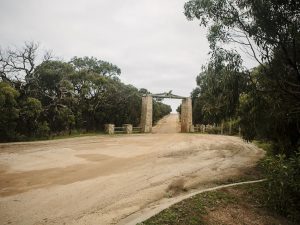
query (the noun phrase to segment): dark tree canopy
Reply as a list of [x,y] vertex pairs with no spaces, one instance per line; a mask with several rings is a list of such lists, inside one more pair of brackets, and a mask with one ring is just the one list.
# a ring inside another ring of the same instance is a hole
[[[1,51],[0,58],[0,69],[1,73],[0,90],[0,141],[25,140],[29,138],[46,137],[50,135],[57,135],[74,132],[85,132],[103,130],[105,123],[113,123],[119,126],[128,123],[138,126],[140,121],[141,107],[141,96],[146,93],[150,93],[145,89],[138,89],[131,85],[126,85],[119,80],[117,76],[121,74],[120,68],[113,64],[93,57],[75,57],[69,62],[52,59],[47,53],[40,64],[36,62],[38,45],[34,43],[26,43],[24,48],[20,49]],[[170,106],[154,101],[154,112],[153,117],[154,123],[171,112]]]
[[[197,78],[197,88],[192,92],[193,104],[193,117],[196,123],[219,123],[221,122],[238,124],[242,129],[243,138],[249,141],[256,139],[264,142],[268,142],[271,146],[263,165],[266,170],[267,181],[265,187],[265,194],[268,205],[282,214],[299,222],[300,194],[299,188],[300,182],[300,61],[300,1],[294,0],[189,0],[185,5],[185,14],[189,20],[196,19],[200,20],[200,25],[208,27],[208,33],[207,37],[211,47],[211,59]],[[255,59],[259,66],[249,69],[243,67],[238,53],[228,49],[236,46]]]
[[80,71],[93,72],[100,75],[113,77],[111,76],[117,76],[121,74],[121,69],[117,67],[117,66],[105,61],[99,60],[97,58],[93,57],[82,57],[84,58],[78,57],[73,57],[70,62],[70,64],[74,66],[75,70]]
[[[218,123],[222,120],[226,121],[229,117],[237,120],[242,128],[245,139],[263,138],[274,141],[277,151],[288,154],[299,151],[300,141],[300,2],[295,0],[280,1],[276,0],[242,0],[238,1],[230,0],[190,0],[185,5],[185,15],[189,20],[198,19],[201,26],[207,26],[209,31],[207,36],[211,47],[211,60],[197,78],[198,87],[192,94],[194,101],[194,119],[209,123]],[[243,67],[238,53],[228,50],[232,45],[241,47],[244,51],[250,55],[259,63],[259,67],[250,70]]]

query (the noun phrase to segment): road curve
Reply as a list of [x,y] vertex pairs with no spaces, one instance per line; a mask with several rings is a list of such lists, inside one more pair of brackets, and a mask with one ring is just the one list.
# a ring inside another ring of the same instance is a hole
[[154,134],[125,135],[109,136],[97,136],[48,141],[22,143],[0,144],[0,224],[14,224],[31,225],[44,224],[51,225],[66,224],[70,225],[93,224],[115,224],[133,213],[145,208],[152,203],[174,195],[180,195],[180,189],[187,189],[208,187],[215,182],[238,174],[242,171],[254,165],[265,154],[262,150],[236,137],[212,135],[188,134],[177,133],[178,129],[177,115],[171,115],[159,123],[159,127],[154,128]]

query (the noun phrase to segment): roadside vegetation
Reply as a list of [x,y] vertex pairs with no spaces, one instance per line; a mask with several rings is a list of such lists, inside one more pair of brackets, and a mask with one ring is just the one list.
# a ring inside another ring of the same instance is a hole
[[[300,1],[292,0],[188,0],[184,8],[187,19],[200,21],[200,25],[208,28],[207,36],[211,49],[209,62],[202,69],[196,79],[197,86],[191,93],[193,104],[193,124],[234,124],[241,129],[242,136],[247,142],[256,140],[256,144],[267,151],[266,158],[260,163],[262,170],[261,174],[268,179],[265,183],[227,189],[219,191],[201,194],[173,206],[142,224],[239,224],[232,222],[241,215],[234,214],[233,209],[246,209],[242,213],[254,213],[244,217],[250,221],[262,215],[268,217],[272,210],[296,223],[300,224],[300,40]],[[120,81],[121,68],[111,63],[91,57],[74,57],[68,61],[56,59],[49,54],[39,56],[37,43],[26,43],[22,49],[0,49],[0,141],[14,141],[50,137],[75,133],[101,131],[105,123],[113,123],[119,126],[128,122],[135,126],[139,124],[141,105],[141,96],[149,91],[125,84]],[[171,107],[154,100],[154,122],[171,112]],[[258,66],[250,69],[245,67],[240,51],[257,61]],[[224,214],[233,216],[231,221],[221,221]],[[286,219],[280,217],[277,223],[290,224]],[[264,224],[263,220],[257,224]]]
[[[282,1],[243,0],[239,1],[227,0],[189,0],[185,5],[185,15],[190,20],[200,20],[200,25],[208,28],[207,37],[211,47],[210,59],[197,77],[197,87],[191,94],[193,101],[193,114],[194,124],[209,124],[234,123],[241,127],[242,135],[246,141],[258,140],[259,146],[266,147],[268,153],[262,164],[264,171],[264,176],[268,179],[266,186],[262,189],[265,203],[268,207],[293,220],[299,222],[300,208],[300,76],[300,2],[292,0]],[[257,61],[258,66],[250,69],[245,68],[240,52]]]
[[[291,189],[297,183],[291,175],[290,167],[281,164],[283,159],[279,158],[276,160],[272,159],[270,163],[268,158],[261,160],[255,167],[243,171],[241,175],[217,182],[216,185],[232,184],[252,180],[260,180],[265,178],[269,179],[262,182],[250,184],[245,184],[202,193],[182,201],[166,209],[138,225],[178,225],[182,224],[189,225],[219,225],[223,224],[230,225],[257,224],[268,225],[270,224],[279,225],[283,224],[288,225],[298,225],[300,220],[299,216],[298,205],[291,206],[292,202],[286,203],[288,199],[295,199],[291,195],[295,194],[295,189]],[[265,150],[267,157],[271,155],[272,145],[269,143],[261,141],[253,141],[257,146]],[[284,178],[285,182],[280,184]]]
[[[181,224],[190,225],[213,225],[224,224],[229,225],[258,224],[267,225],[271,224],[278,225],[282,224],[289,225],[295,225],[300,223],[298,202],[294,201],[299,187],[299,177],[295,176],[300,172],[292,169],[298,167],[300,161],[296,162],[292,159],[284,159],[282,155],[274,157],[272,151],[272,144],[267,142],[254,140],[254,144],[266,151],[266,158],[262,159],[255,167],[242,171],[242,175],[223,180],[217,181],[215,186],[237,183],[246,181],[266,179],[265,181],[257,183],[240,185],[202,193],[182,201],[164,210],[158,214],[137,225],[177,225]],[[178,185],[181,191],[186,191],[183,186]],[[287,167],[287,163],[293,164]]]
[[264,200],[264,192],[265,184],[261,183],[232,187],[200,194],[180,202],[176,204],[147,220],[137,225],[180,225],[184,224],[187,225],[213,225],[230,224],[234,225],[253,224],[269,225],[270,224],[278,225],[282,224],[289,225],[295,225],[297,224],[273,212],[266,207]]
[[[119,78],[121,71],[119,67],[111,63],[92,57],[74,57],[68,62],[54,58],[48,52],[43,56],[39,54],[38,43],[27,43],[21,48],[10,49],[10,48],[0,50],[0,142],[43,139],[58,136],[63,137],[74,134],[102,132],[105,123],[113,123],[119,126],[128,123],[138,126],[140,121],[141,107],[141,96],[149,92],[145,89],[138,89],[133,86],[122,83]],[[171,107],[158,101],[154,101],[153,108],[153,123],[171,112]]]

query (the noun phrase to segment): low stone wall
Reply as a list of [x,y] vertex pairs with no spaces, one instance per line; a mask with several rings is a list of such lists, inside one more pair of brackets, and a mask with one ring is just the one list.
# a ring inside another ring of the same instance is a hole
[[110,135],[114,134],[115,130],[115,125],[113,124],[105,124],[105,132],[106,134],[110,134]]

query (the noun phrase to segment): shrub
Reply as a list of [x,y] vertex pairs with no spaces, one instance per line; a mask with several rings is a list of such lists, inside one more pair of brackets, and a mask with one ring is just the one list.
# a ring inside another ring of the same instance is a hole
[[211,126],[207,128],[206,127],[206,132],[209,134],[220,134],[221,132],[221,128],[219,127]]
[[285,155],[270,156],[265,159],[263,163],[263,168],[265,169],[266,175],[268,180],[266,184],[266,198],[268,206],[286,216],[296,221],[300,221],[300,155],[299,153],[294,156],[286,159]]
[[43,122],[38,125],[37,133],[37,137],[48,137],[50,132],[50,129],[47,122],[43,121],[45,122]]
[[[224,134],[235,135],[239,134],[239,120],[237,119],[235,120],[229,120],[224,122]],[[230,125],[231,127],[231,134],[230,131]]]

